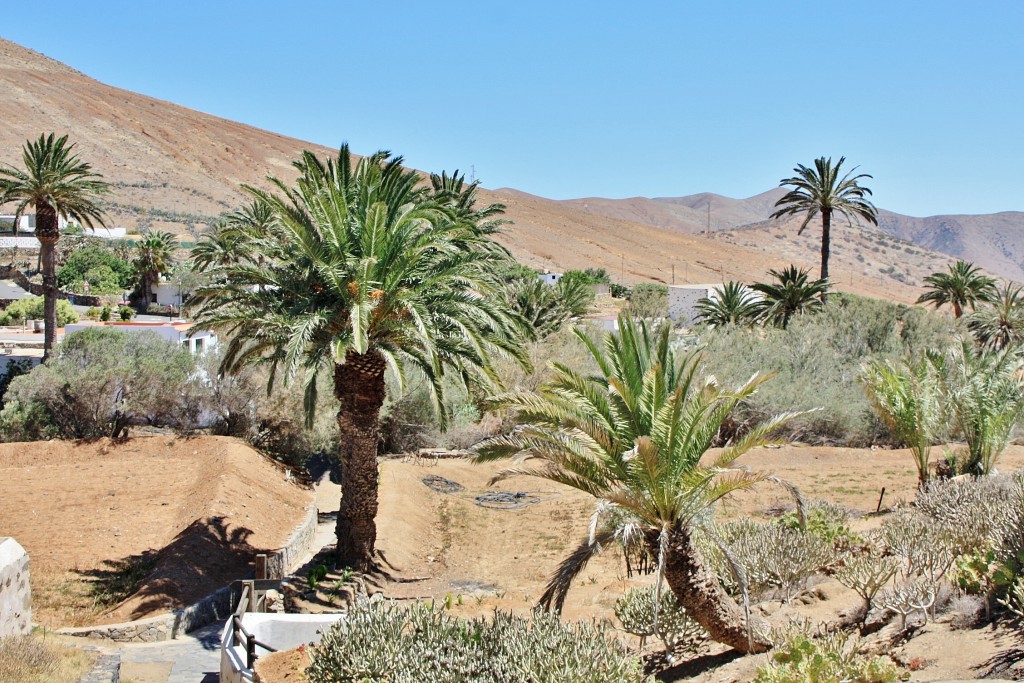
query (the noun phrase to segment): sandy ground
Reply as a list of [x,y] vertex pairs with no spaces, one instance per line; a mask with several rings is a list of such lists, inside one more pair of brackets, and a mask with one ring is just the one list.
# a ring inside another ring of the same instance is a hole
[[[416,458],[382,462],[378,545],[403,578],[420,578],[417,582],[388,585],[387,596],[396,599],[432,599],[463,616],[489,615],[495,608],[527,613],[542,593],[548,576],[560,561],[586,535],[593,504],[588,496],[539,479],[518,477],[490,487],[488,481],[501,465],[478,466],[464,460],[435,460]],[[917,477],[908,451],[788,446],[758,449],[743,457],[743,464],[770,472],[797,485],[807,499],[825,499],[863,513],[875,511],[882,486],[886,487],[882,511],[912,499]],[[976,678],[994,658],[1011,650],[1019,641],[1003,627],[955,631],[942,616],[904,645],[886,649],[905,662],[916,661],[911,681],[933,681]],[[651,577],[627,578],[621,556],[613,550],[593,560],[571,590],[563,612],[567,619],[613,619],[613,603],[628,587],[649,582]],[[829,621],[860,603],[856,595],[830,578],[814,586],[818,595],[801,604],[764,603],[762,610],[775,623],[785,624],[790,618]],[[694,680],[715,683],[750,680],[763,657],[737,657],[713,649],[706,657],[667,673],[666,680]],[[793,505],[788,492],[768,482],[754,491],[735,496],[722,506],[720,515],[765,517],[778,508]],[[491,491],[522,492],[538,501],[517,511],[479,507],[475,496]],[[457,493],[439,493],[425,485],[422,479],[437,475],[464,487]],[[1013,446],[1004,455],[1000,467],[1006,472],[1024,466],[1024,447]],[[338,487],[325,485],[318,492],[321,509],[335,509]],[[296,660],[282,657],[281,668],[295,673]],[[623,634],[624,641],[634,648],[638,643],[634,637]]]
[[[286,480],[285,471],[238,440],[218,437],[178,438],[154,435],[115,445],[106,440],[85,444],[60,441],[0,444],[0,477],[5,495],[0,496],[0,535],[14,536],[30,553],[35,620],[50,627],[134,619],[196,600],[244,573],[255,551],[278,549],[303,517],[312,492]],[[88,592],[89,582],[110,581],[126,563],[152,567],[144,589],[110,611],[92,603]]]

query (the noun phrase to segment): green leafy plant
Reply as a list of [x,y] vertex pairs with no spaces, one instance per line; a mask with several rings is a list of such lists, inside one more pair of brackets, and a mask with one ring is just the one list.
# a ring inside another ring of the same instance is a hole
[[311,569],[307,575],[307,587],[311,590],[316,588],[321,581],[325,578],[329,571],[328,567],[324,564],[318,564]]
[[99,315],[100,321],[107,322],[111,320],[113,313],[112,309],[108,306],[104,306],[101,310]]
[[630,589],[616,601],[614,611],[625,631],[641,638],[641,650],[647,637],[657,636],[670,655],[696,654],[708,640],[707,632],[684,611],[678,604],[673,593],[668,590],[662,590],[655,611],[655,587],[650,586]]
[[815,638],[808,633],[808,628],[794,628],[778,645],[772,654],[770,663],[757,669],[754,683],[833,683],[840,681],[851,683],[892,683],[902,679],[904,673],[889,657],[864,655],[859,652],[859,642],[848,634],[840,631],[825,634]]
[[[44,318],[44,297],[28,297],[12,302],[0,315],[0,326],[14,326],[22,324],[26,320],[39,320]],[[58,328],[79,321],[78,315],[69,302],[63,299],[58,299],[56,305],[56,321]]]
[[118,309],[118,314],[121,321],[130,321],[134,317],[135,313],[133,309],[128,306],[120,306]]

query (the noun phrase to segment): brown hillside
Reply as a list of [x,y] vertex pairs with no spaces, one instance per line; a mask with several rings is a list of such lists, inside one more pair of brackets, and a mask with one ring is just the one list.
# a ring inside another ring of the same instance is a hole
[[[141,225],[183,233],[201,231],[218,213],[235,208],[245,199],[238,187],[243,183],[262,185],[268,172],[288,178],[291,160],[307,147],[327,155],[331,150],[103,84],[33,51],[0,39],[0,87],[4,93],[4,115],[0,120],[0,162],[16,163],[21,144],[44,131],[68,132],[79,145],[81,155],[116,185],[109,209],[115,224],[133,229]],[[748,222],[761,208],[754,197],[741,207],[733,200],[715,195],[653,201],[655,208],[646,216],[629,210],[617,215],[597,215],[571,203],[556,202],[512,190],[484,191],[484,201],[503,201],[513,222],[501,240],[526,264],[557,270],[589,266],[604,267],[628,283],[650,280],[668,283],[680,283],[763,278],[768,269],[794,262],[813,267],[817,259],[806,251],[780,252],[774,239],[742,241],[716,234],[711,240],[685,234],[667,224],[664,215],[693,216],[706,222],[706,204],[711,201],[713,223],[717,216],[729,226]],[[839,283],[842,289],[909,302],[920,292],[897,281],[853,278]],[[913,271],[907,280],[919,282],[924,272]]]

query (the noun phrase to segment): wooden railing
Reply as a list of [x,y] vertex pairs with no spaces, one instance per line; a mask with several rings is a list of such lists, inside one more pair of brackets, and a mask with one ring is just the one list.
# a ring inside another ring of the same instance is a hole
[[236,586],[240,588],[240,595],[238,603],[231,617],[232,631],[232,646],[244,646],[246,654],[246,668],[252,670],[257,657],[257,647],[267,652],[276,652],[276,649],[256,639],[244,626],[242,617],[247,612],[257,612],[260,605],[260,593],[279,587],[281,581],[273,580],[247,580],[236,582]]

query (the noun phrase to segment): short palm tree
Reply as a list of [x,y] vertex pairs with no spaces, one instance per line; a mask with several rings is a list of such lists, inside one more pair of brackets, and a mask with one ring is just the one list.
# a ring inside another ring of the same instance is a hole
[[244,252],[244,244],[242,239],[222,222],[216,225],[213,229],[202,236],[190,253],[193,269],[197,272],[201,273],[220,268],[239,260]]
[[807,269],[798,269],[794,264],[781,271],[770,269],[769,274],[774,278],[774,282],[752,284],[751,289],[761,294],[763,298],[758,304],[759,318],[777,327],[786,328],[794,315],[821,310],[825,296],[830,286],[828,281],[822,279],[810,281]]
[[919,486],[924,486],[930,478],[929,463],[931,446],[938,435],[943,416],[940,381],[934,366],[926,358],[914,363],[904,362],[898,365],[876,359],[865,365],[861,377],[871,404],[880,420],[887,426],[894,437],[907,445],[911,452],[918,470]]
[[538,339],[546,337],[562,328],[570,319],[587,313],[593,301],[594,293],[589,285],[578,279],[563,278],[554,285],[545,284],[534,273],[522,277],[514,278],[503,286],[502,295],[506,306],[520,315],[532,326]]
[[998,291],[991,304],[980,308],[969,316],[968,327],[977,342],[985,348],[996,351],[1021,344],[1024,340],[1024,292],[1020,286],[1008,283]]
[[[754,427],[708,462],[701,462],[734,407],[751,395],[766,378],[757,376],[732,390],[723,389],[712,378],[698,379],[699,353],[677,357],[670,340],[670,325],[655,330],[622,314],[619,319],[620,333],[606,335],[601,346],[578,328],[576,332],[601,371],[595,376],[584,375],[560,363],[553,363],[554,378],[536,393],[510,393],[494,397],[487,407],[516,410],[520,424],[511,433],[490,438],[474,448],[479,462],[515,457],[517,463],[499,474],[495,480],[522,474],[542,477],[588,493],[598,500],[596,516],[614,515],[636,526],[652,557],[658,558],[659,573],[687,612],[716,640],[743,651],[761,651],[769,644],[740,607],[729,597],[707,564],[693,536],[715,503],[734,491],[749,488],[767,477],[733,465],[738,457],[761,444],[793,415],[777,416]],[[598,547],[592,537],[552,580],[566,585]]]
[[952,306],[955,318],[960,318],[967,307],[974,311],[978,303],[993,301],[997,295],[995,280],[983,274],[979,268],[961,259],[948,266],[948,273],[937,272],[924,278],[928,291],[915,302],[921,304],[931,303],[937,309],[948,303]]
[[794,188],[776,202],[775,206],[780,208],[770,216],[775,218],[804,213],[805,218],[799,229],[800,234],[814,218],[820,215],[822,224],[820,280],[827,280],[829,276],[828,264],[830,255],[831,223],[834,214],[843,215],[851,225],[856,220],[863,219],[874,225],[878,225],[877,210],[868,198],[872,194],[870,189],[860,185],[860,180],[873,178],[867,174],[854,175],[856,167],[844,175],[840,175],[845,156],[833,166],[831,158],[820,157],[814,161],[814,169],[799,165],[794,169],[796,176],[780,181],[780,185]]
[[714,289],[714,296],[704,297],[696,303],[697,321],[713,327],[732,325],[752,325],[759,315],[758,298],[745,284],[735,281],[730,281]]
[[210,269],[211,283],[194,295],[197,325],[225,331],[228,337],[222,368],[230,373],[250,364],[269,364],[272,387],[275,377],[298,378],[304,383],[307,420],[311,420],[317,403],[317,375],[331,372],[338,411],[342,496],[337,528],[339,565],[365,570],[375,566],[379,416],[386,394],[385,371],[390,367],[403,384],[407,368],[423,374],[443,424],[446,419],[442,381],[445,374],[492,389],[500,385],[492,364],[497,356],[512,357],[528,365],[524,346],[525,324],[500,306],[494,269],[509,257],[468,215],[452,207],[451,199],[419,186],[417,173],[402,168],[400,159],[381,151],[354,164],[347,144],[335,159],[323,161],[308,151],[294,164],[299,176],[292,187],[272,177],[277,194],[245,188],[255,200],[266,205],[272,217],[265,236],[248,244],[251,252],[231,264]]
[[51,133],[40,137],[35,141],[27,141],[23,148],[23,169],[8,166],[0,167],[0,205],[15,202],[15,225],[28,208],[34,208],[36,212],[36,236],[40,243],[40,257],[43,280],[44,312],[44,355],[52,351],[56,329],[56,245],[60,237],[59,218],[74,219],[91,228],[105,225],[103,212],[97,202],[110,188],[88,163],[81,161],[74,151],[75,144],[68,144],[68,135],[57,138]]
[[173,253],[177,243],[174,235],[169,232],[154,232],[143,237],[136,245],[136,254],[134,265],[137,274],[141,296],[144,303],[143,309],[155,301],[154,288],[161,276],[171,271]]
[[1024,414],[1024,362],[1012,348],[996,352],[978,349],[966,339],[960,344],[954,345],[946,355],[931,354],[931,360],[943,379],[946,403],[952,416],[952,424],[963,437],[967,447],[966,459],[959,465],[962,472],[974,475],[986,475],[992,473],[999,458],[1009,443],[1014,429]]

